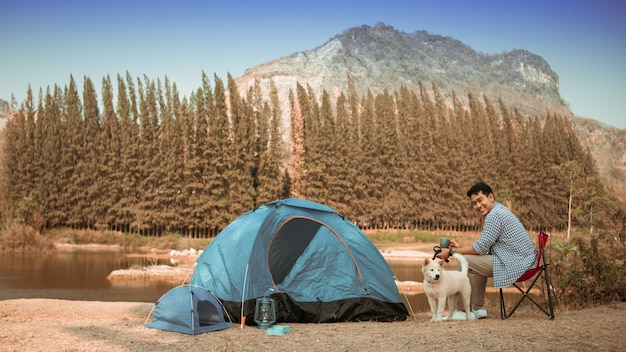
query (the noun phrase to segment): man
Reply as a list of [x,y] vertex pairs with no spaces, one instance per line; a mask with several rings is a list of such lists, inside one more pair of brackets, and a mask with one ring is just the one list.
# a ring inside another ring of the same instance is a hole
[[[459,253],[465,255],[469,265],[468,274],[472,289],[471,298],[472,314],[475,319],[487,318],[487,312],[484,307],[486,286],[488,277],[493,277],[494,288],[504,288],[515,282],[526,270],[530,269],[536,265],[537,255],[535,247],[527,231],[515,215],[501,203],[497,202],[490,186],[483,182],[479,182],[470,188],[467,193],[474,210],[484,217],[483,230],[477,241],[468,246],[461,246],[455,241],[451,241],[449,249],[444,248],[438,257],[446,259],[453,253]],[[466,316],[459,302],[455,311],[448,319],[459,320],[464,320]]]

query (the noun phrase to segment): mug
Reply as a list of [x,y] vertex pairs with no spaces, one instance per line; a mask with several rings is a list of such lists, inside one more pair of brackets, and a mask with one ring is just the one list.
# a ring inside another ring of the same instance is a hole
[[448,238],[443,237],[441,238],[440,239],[440,248],[449,248],[450,244],[450,239]]

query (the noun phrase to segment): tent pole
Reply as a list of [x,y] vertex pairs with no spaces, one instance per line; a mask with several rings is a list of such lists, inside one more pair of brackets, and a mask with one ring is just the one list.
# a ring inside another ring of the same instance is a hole
[[[405,291],[403,290],[402,292],[406,301],[410,311],[411,317],[414,321],[416,321],[415,317],[415,313],[411,305],[407,295]],[[397,286],[399,285],[397,285],[399,281],[397,277],[397,276],[394,275],[394,281],[395,281]]]
[[245,324],[244,307],[245,298],[246,284],[249,265],[248,263],[246,266],[246,270],[244,276],[244,280],[242,290],[242,295],[241,314],[240,320],[241,322],[241,328],[239,329],[243,329]]

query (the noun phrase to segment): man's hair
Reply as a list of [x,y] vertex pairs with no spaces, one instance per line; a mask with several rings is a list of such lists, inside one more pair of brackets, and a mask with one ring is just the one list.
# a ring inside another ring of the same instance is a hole
[[491,187],[484,182],[478,182],[470,188],[467,192],[467,196],[470,197],[481,192],[485,195],[488,195],[493,193]]

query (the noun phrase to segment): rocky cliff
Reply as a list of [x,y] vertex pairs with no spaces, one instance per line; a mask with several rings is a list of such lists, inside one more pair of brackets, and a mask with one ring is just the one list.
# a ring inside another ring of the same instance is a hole
[[365,94],[368,90],[375,94],[386,90],[392,92],[402,86],[416,90],[421,81],[429,90],[434,82],[444,96],[450,102],[453,90],[465,104],[467,92],[471,90],[478,99],[485,94],[493,103],[500,99],[510,107],[514,107],[527,116],[544,118],[547,110],[571,118],[583,145],[591,150],[604,181],[622,200],[626,201],[626,130],[603,125],[597,121],[573,116],[567,104],[559,95],[559,78],[545,59],[525,50],[518,50],[497,54],[486,54],[477,51],[455,39],[422,31],[404,33],[384,24],[372,26],[362,26],[348,29],[319,46],[310,50],[292,54],[249,69],[235,81],[243,95],[258,79],[266,97],[271,79],[278,89],[283,108],[284,125],[289,128],[288,92],[298,83],[310,86],[319,97],[324,89],[333,97],[347,90],[347,77],[351,76],[358,93]]
[[478,97],[484,94],[494,102],[500,98],[508,104],[517,107],[523,114],[544,116],[546,109],[569,117],[571,113],[559,93],[559,78],[543,58],[524,50],[516,50],[505,53],[491,55],[477,52],[468,46],[455,39],[421,31],[410,34],[398,31],[390,26],[379,24],[375,26],[364,26],[348,29],[320,46],[311,50],[292,54],[249,69],[236,80],[241,92],[245,92],[258,78],[263,88],[269,87],[269,81],[273,80],[285,102],[289,89],[294,89],[296,82],[307,84],[320,96],[324,89],[334,98],[339,92],[347,90],[347,76],[351,77],[358,92],[363,95],[369,90],[375,94],[387,90],[392,92],[402,86],[416,90],[420,81],[429,88],[434,82],[447,99],[451,99],[453,89],[464,102],[469,89]]

